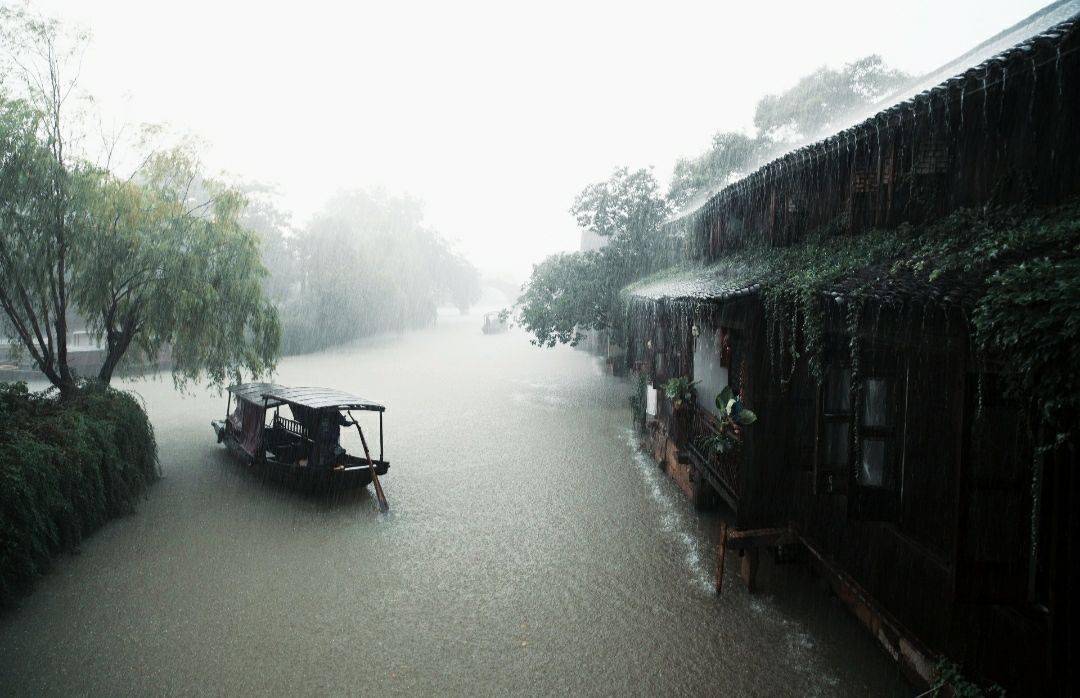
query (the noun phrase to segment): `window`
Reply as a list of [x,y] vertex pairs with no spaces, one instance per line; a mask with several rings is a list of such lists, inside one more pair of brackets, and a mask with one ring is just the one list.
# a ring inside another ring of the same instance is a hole
[[823,390],[823,401],[821,445],[819,452],[819,491],[830,492],[843,491],[851,459],[850,429],[852,417],[851,402],[851,369],[844,367],[831,367],[826,372]]
[[715,397],[729,384],[729,373],[730,351],[727,347],[727,333],[705,326],[695,341],[693,355],[693,376],[698,383],[696,393],[698,406],[712,413],[716,413]]
[[866,357],[867,374],[856,380],[850,368],[836,360],[827,366],[822,387],[816,485],[818,494],[848,494],[849,512],[853,517],[874,520],[892,519],[898,510],[901,445],[897,426],[903,415],[902,390],[903,382],[896,378],[907,373],[894,371],[898,357],[880,354]]
[[860,486],[881,488],[892,486],[895,480],[889,460],[890,452],[894,447],[892,423],[889,395],[889,381],[882,377],[870,377],[863,380],[861,398],[859,433],[859,466],[856,472],[855,482]]
[[887,391],[886,380],[879,378],[871,378],[866,380],[864,386],[863,419],[864,426],[873,427],[881,427],[886,426],[886,399]]

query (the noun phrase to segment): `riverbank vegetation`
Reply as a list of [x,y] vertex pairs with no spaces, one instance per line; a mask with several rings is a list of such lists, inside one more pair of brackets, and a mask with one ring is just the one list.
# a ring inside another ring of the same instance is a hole
[[[432,324],[439,304],[451,303],[465,312],[480,296],[479,272],[424,222],[419,200],[363,191],[340,193],[306,226],[297,230],[274,202],[272,188],[209,175],[189,139],[173,137],[157,126],[141,127],[131,143],[98,131],[101,118],[77,81],[88,35],[23,8],[0,8],[0,331],[12,341],[11,352],[25,359],[53,385],[47,393],[29,393],[24,384],[0,384],[0,603],[10,601],[46,567],[51,556],[77,547],[81,538],[110,517],[132,510],[138,496],[156,476],[156,449],[151,424],[138,400],[108,386],[125,364],[152,364],[167,354],[177,388],[203,383],[215,387],[272,374],[280,351],[310,351],[368,334]],[[101,344],[102,366],[81,376],[70,361],[74,328],[82,328]]]
[[130,394],[89,383],[72,398],[61,400],[55,390],[32,394],[23,383],[0,384],[0,510],[0,606],[12,603],[46,570],[55,555],[76,550],[83,538],[110,518],[131,512],[145,487],[156,479],[158,472],[154,431],[141,404]]
[[[247,372],[258,377],[273,370],[281,335],[277,311],[262,289],[264,269],[257,235],[241,223],[246,199],[238,189],[206,176],[193,149],[184,145],[145,145],[129,172],[113,167],[114,142],[103,160],[94,160],[83,145],[89,116],[81,111],[89,103],[77,86],[78,64],[86,36],[20,9],[0,8],[0,40],[6,52],[0,73],[0,329],[53,386],[47,392],[29,393],[24,383],[0,385],[0,604],[12,602],[48,565],[53,555],[76,549],[83,537],[112,517],[131,511],[141,493],[158,475],[154,433],[144,408],[132,395],[108,387],[118,367],[135,357],[153,359],[168,348],[174,381],[179,386],[198,381],[220,386]],[[78,318],[103,345],[103,363],[93,375],[79,376],[70,363],[71,324]]]

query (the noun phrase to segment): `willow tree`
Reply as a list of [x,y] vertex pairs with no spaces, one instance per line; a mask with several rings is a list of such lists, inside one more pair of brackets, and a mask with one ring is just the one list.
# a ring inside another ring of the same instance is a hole
[[238,223],[245,201],[237,190],[204,182],[198,197],[192,195],[192,183],[203,180],[193,156],[181,150],[151,153],[133,176],[119,179],[106,167],[92,166],[71,147],[82,120],[71,111],[79,68],[74,64],[85,45],[86,36],[21,10],[0,7],[0,43],[6,51],[2,85],[22,99],[0,98],[0,308],[6,321],[0,324],[65,398],[77,391],[78,379],[67,361],[67,321],[77,311],[105,344],[105,360],[96,378],[107,383],[133,347],[152,359],[168,346],[172,354],[174,378],[179,385],[204,376],[217,385],[247,370],[256,376],[272,368],[281,334],[276,313],[262,293],[258,238]]
[[[72,287],[75,306],[91,332],[105,341],[105,358],[96,378],[108,384],[121,360],[134,348],[142,358],[153,359],[167,348],[171,351],[174,379],[179,386],[204,376],[214,385],[237,379],[243,370],[257,376],[272,370],[281,334],[276,311],[262,289],[266,271],[260,261],[259,236],[239,223],[246,201],[238,191],[201,178],[195,159],[185,151],[175,150],[153,155],[137,178],[122,180],[102,171],[85,175],[79,190],[83,213],[77,228],[78,255]],[[198,201],[191,196],[191,184],[199,179],[208,197]]]
[[68,187],[67,174],[57,161],[52,150],[39,137],[44,117],[24,102],[0,99],[0,306],[7,320],[7,332],[31,357],[41,372],[66,396],[74,391],[75,379],[68,366],[66,344],[68,257],[70,251],[69,222],[64,203]]
[[41,371],[66,395],[74,391],[75,380],[67,361],[68,282],[70,271],[71,182],[75,169],[70,152],[71,133],[67,123],[76,96],[77,62],[86,41],[85,34],[16,7],[0,7],[1,87],[17,89],[22,99],[13,101],[1,92],[4,137],[0,157],[0,186],[3,198],[0,225],[0,285],[5,289],[0,304],[8,318],[9,329],[35,360]]

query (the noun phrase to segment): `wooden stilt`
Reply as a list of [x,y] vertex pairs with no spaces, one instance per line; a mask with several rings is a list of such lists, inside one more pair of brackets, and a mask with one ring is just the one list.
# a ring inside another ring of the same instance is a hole
[[720,595],[722,590],[727,544],[727,523],[724,521],[720,521],[717,548],[717,564],[715,578],[715,586],[716,594]]
[[760,550],[756,547],[749,547],[743,551],[740,568],[740,575],[743,579],[749,592],[754,592],[756,589],[756,576],[759,564]]

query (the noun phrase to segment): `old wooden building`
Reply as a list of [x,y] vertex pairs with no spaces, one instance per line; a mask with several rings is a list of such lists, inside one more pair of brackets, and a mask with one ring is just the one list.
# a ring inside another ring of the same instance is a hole
[[[1080,244],[1021,247],[1006,259],[987,254],[938,275],[899,265],[887,252],[907,249],[923,230],[938,225],[936,236],[979,244],[975,220],[988,211],[1016,211],[1076,231],[1080,186],[1080,16],[1053,25],[826,140],[795,150],[724,189],[682,220],[690,246],[690,264],[628,288],[628,365],[643,375],[644,435],[655,456],[696,502],[721,502],[730,512],[729,536],[751,581],[759,549],[792,540],[917,683],[929,681],[938,658],[947,657],[972,674],[1024,695],[1067,694],[1078,689],[1072,588],[1077,588],[1077,449],[1069,440],[1047,446],[1047,427],[1039,411],[1019,408],[1039,400],[1007,386],[1016,368],[1008,352],[984,352],[974,340],[972,311],[999,265],[1018,264],[1017,253],[1052,262],[1074,261]],[[729,385],[759,420],[738,430],[739,448],[715,449],[726,428],[714,396]],[[695,400],[683,403],[665,398],[661,386],[675,376],[697,380]],[[853,255],[844,275],[814,274],[814,265],[830,264],[830,252]],[[1049,8],[1076,10],[1068,2]]]

